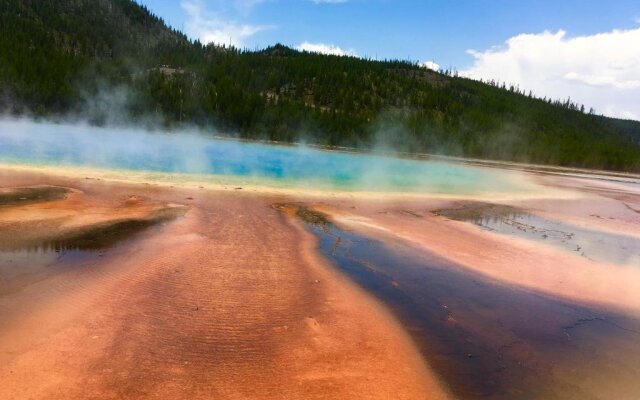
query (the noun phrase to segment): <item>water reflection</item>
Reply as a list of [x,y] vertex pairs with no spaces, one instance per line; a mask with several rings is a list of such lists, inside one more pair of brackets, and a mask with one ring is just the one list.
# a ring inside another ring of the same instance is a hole
[[107,250],[135,239],[136,235],[157,224],[161,224],[183,214],[185,210],[180,208],[166,210],[155,218],[123,220],[109,223],[79,228],[70,232],[61,233],[56,237],[34,240],[11,242],[6,240],[0,242],[0,296],[9,293],[17,291],[30,284],[57,272],[80,265],[86,265],[86,262],[102,257]]

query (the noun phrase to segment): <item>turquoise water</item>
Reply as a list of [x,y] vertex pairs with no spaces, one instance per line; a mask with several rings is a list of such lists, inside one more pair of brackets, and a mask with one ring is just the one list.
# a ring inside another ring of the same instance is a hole
[[411,160],[380,156],[324,151],[303,146],[280,146],[215,139],[202,134],[185,132],[175,133],[148,132],[139,130],[98,128],[81,125],[48,124],[26,121],[0,120],[0,162],[60,166],[81,166],[122,170],[211,175],[233,178],[257,180],[280,186],[285,186],[362,191],[391,192],[475,193],[487,190],[502,192],[520,190],[524,186],[514,180],[512,176],[497,170],[440,162]]

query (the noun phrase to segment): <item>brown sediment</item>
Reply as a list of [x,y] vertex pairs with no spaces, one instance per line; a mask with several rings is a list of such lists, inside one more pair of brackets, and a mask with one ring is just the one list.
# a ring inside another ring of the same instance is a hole
[[475,220],[486,218],[494,218],[499,219],[512,216],[520,213],[524,213],[524,211],[512,206],[499,204],[481,203],[466,203],[459,207],[455,207],[438,209],[432,211],[433,214],[460,221]]
[[185,190],[69,179],[43,175],[0,175],[0,185],[53,184],[75,188],[79,191],[65,200],[8,208],[0,213],[2,229],[41,226],[42,231],[21,235],[20,241],[34,240],[58,232],[77,232],[89,226],[92,234],[127,221],[156,221],[160,212],[190,197],[187,216],[145,231],[105,252],[102,257],[69,260],[63,255],[49,262],[55,273],[25,280],[20,289],[0,296],[0,399],[152,398],[193,399],[227,398],[298,399],[364,398],[435,399],[448,397],[407,336],[385,309],[325,263],[315,252],[315,239],[286,215],[269,206],[275,201],[243,192],[229,194],[200,190]]
[[305,206],[301,206],[297,208],[296,215],[304,221],[308,223],[316,224],[325,225],[330,222],[326,215],[322,213],[312,210]]
[[70,191],[68,188],[44,185],[42,186],[7,188],[0,188],[0,206],[20,205],[32,203],[36,203],[55,200],[64,199]]

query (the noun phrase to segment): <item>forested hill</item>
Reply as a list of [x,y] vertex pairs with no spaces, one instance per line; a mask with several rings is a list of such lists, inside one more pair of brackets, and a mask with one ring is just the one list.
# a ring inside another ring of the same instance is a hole
[[410,62],[369,60],[305,53],[278,45],[259,51],[246,51],[192,42],[181,33],[171,29],[146,9],[129,0],[0,0],[0,111],[12,115],[81,117],[97,124],[158,122],[169,127],[190,124],[251,138],[290,141],[302,140],[318,144],[367,148],[382,145],[402,151],[632,171],[640,171],[640,122],[607,118],[583,111],[582,106],[566,101],[536,99],[517,88],[494,83],[488,84],[428,70]]

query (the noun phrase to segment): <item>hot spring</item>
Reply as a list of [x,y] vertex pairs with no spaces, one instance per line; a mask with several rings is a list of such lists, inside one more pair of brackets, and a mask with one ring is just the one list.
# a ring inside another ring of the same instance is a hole
[[216,177],[225,184],[257,183],[276,187],[295,187],[346,191],[478,194],[489,190],[493,193],[522,191],[531,185],[518,179],[517,175],[493,169],[436,161],[414,160],[367,154],[356,154],[321,150],[301,145],[280,146],[220,139],[194,132],[165,133],[118,128],[101,128],[79,125],[40,123],[22,120],[6,120],[0,122],[0,162],[7,164],[23,164],[39,166],[86,167],[102,169]]

